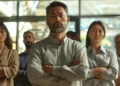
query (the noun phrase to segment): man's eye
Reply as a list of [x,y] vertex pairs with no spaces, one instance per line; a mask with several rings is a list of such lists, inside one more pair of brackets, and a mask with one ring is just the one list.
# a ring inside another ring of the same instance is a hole
[[60,17],[64,17],[64,15],[60,15]]
[[56,15],[52,15],[51,17],[56,17]]

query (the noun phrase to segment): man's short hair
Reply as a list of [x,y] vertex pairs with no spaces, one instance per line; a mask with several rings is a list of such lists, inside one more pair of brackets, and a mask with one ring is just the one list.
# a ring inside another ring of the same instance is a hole
[[67,15],[68,15],[68,9],[67,5],[61,2],[57,1],[54,1],[50,3],[46,8],[46,14],[48,17],[48,14],[51,8],[60,6],[63,7]]
[[33,31],[32,33],[29,29],[27,32],[26,30],[23,34],[23,38],[25,38],[25,36],[27,33],[31,33],[34,38],[34,36]]
[[120,37],[120,33],[117,33],[114,38],[114,44],[116,41],[116,39],[119,35]]

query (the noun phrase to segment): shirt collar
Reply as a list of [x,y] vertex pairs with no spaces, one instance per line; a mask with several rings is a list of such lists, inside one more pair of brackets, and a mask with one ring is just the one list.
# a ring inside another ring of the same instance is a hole
[[[100,50],[98,51],[102,51],[100,52],[106,53],[105,48],[102,46],[100,46]],[[87,49],[87,52],[93,51],[93,49],[90,45]]]
[[[50,42],[55,44],[59,44],[59,41],[55,38],[50,35],[49,34],[48,38]],[[65,36],[63,39],[61,44],[63,44],[67,41],[67,37]]]
[[9,49],[8,49],[6,45],[4,50],[3,53],[3,55],[6,51],[7,53]]
[[106,53],[106,51],[104,47],[102,46],[100,46],[100,51],[103,51],[101,52]]
[[91,46],[90,45],[87,49],[87,52],[89,52],[93,50]]

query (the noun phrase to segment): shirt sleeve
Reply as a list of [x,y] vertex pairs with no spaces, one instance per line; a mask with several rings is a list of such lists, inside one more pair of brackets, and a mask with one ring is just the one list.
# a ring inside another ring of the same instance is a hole
[[92,69],[89,69],[87,79],[94,78],[93,72]]
[[18,74],[21,75],[26,75],[27,73],[27,71],[25,70],[19,70]]
[[79,49],[75,51],[77,51],[76,55],[76,59],[78,59],[82,62],[78,65],[70,67],[66,65],[60,66],[53,66],[53,74],[56,76],[69,81],[84,80],[87,78],[89,68],[87,56],[86,48],[84,46],[81,48],[77,48]]
[[8,58],[10,58],[10,62],[8,67],[3,67],[3,70],[5,74],[5,77],[9,78],[14,77],[15,77],[18,71],[19,65],[19,61],[18,56],[19,58],[18,53],[16,50],[10,50],[10,54],[9,52]]
[[109,66],[107,71],[106,69],[106,71],[102,73],[102,77],[106,80],[113,80],[117,78],[118,76],[118,64],[117,57],[114,51],[109,51],[108,54],[109,58],[110,56],[110,61]]
[[38,49],[34,47],[36,47],[37,46],[33,46],[31,49],[28,60],[27,71],[28,78],[31,83],[43,86],[44,85],[45,86],[49,86],[47,85],[52,86],[57,86],[59,84],[62,86],[62,84],[66,84],[70,81],[64,80],[62,79],[54,76],[43,71],[42,68],[42,57],[41,59],[42,56],[38,53],[40,53]]

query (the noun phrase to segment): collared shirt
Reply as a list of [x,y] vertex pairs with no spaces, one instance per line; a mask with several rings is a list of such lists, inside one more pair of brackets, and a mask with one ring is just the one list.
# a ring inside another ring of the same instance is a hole
[[5,75],[6,76],[1,78],[0,76],[0,86],[14,86],[13,78],[15,77],[18,71],[19,66],[18,53],[17,51],[12,49],[8,49],[6,46],[5,48],[2,55],[0,57],[0,66],[3,70]]
[[[95,54],[93,49],[91,49],[93,48],[89,46],[87,50],[88,58],[90,69],[88,75],[88,79],[84,81],[84,85],[82,86],[115,86],[114,81],[114,79],[116,79],[118,75],[118,65],[116,53],[114,51],[107,49],[106,49],[101,46],[99,52],[96,54]],[[108,68],[107,70],[102,73],[102,76],[104,80],[99,80],[95,78],[94,77],[92,70],[93,68],[97,68],[98,67],[103,67]]]
[[27,69],[28,57],[28,53],[23,52],[19,54],[19,71],[14,79],[15,86],[31,86],[30,82],[28,80],[27,73]]
[[[80,82],[77,80],[83,80],[87,78],[88,70],[89,69],[87,55],[86,49],[84,45],[79,42],[78,42],[67,37],[64,38],[61,44],[59,44],[59,42],[51,36],[50,36],[45,39],[34,44],[33,45],[31,49],[31,51],[29,55],[28,66],[28,77],[30,81],[38,86],[79,86],[81,85],[76,85]],[[53,75],[51,75],[47,73],[42,70],[42,65],[49,65],[53,66]],[[77,59],[78,59],[82,62],[78,65],[70,67],[72,62]]]

